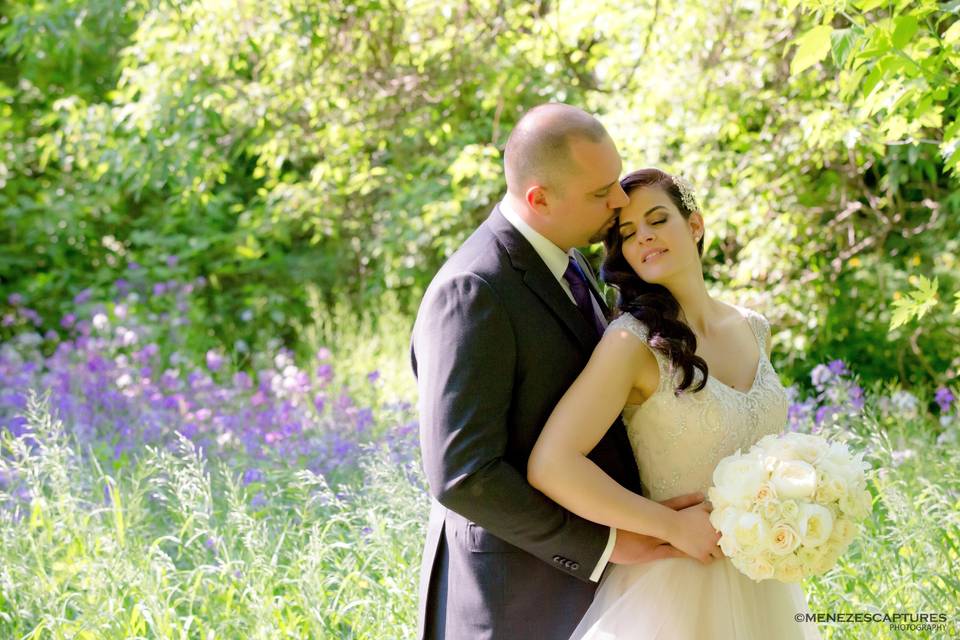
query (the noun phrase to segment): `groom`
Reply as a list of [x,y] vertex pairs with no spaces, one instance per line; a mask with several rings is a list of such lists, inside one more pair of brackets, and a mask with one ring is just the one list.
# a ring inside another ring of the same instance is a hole
[[[589,605],[602,572],[609,562],[630,564],[683,555],[664,541],[592,523],[562,508],[527,483],[526,466],[531,449],[555,405],[586,364],[604,328],[606,308],[588,263],[574,248],[600,240],[628,199],[620,186],[621,158],[605,129],[593,116],[568,105],[547,103],[527,112],[509,136],[503,157],[508,192],[486,220],[442,267],[425,293],[412,334],[412,360],[419,387],[420,439],[425,472],[433,499],[421,571],[419,638],[433,640],[526,639],[567,639]],[[640,492],[640,480],[623,424],[618,419],[589,457],[628,490]],[[677,509],[693,505],[703,497],[692,494],[664,503]]]

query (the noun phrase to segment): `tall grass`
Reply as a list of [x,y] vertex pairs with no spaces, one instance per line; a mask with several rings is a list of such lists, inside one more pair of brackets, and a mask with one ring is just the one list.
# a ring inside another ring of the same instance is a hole
[[127,474],[116,478],[104,474],[95,459],[81,454],[42,400],[31,394],[26,414],[32,436],[1,436],[0,472],[15,479],[0,496],[0,547],[0,638],[29,638],[405,638],[414,634],[417,574],[427,495],[411,465],[398,464],[389,451],[370,447],[362,463],[363,483],[336,490],[310,471],[273,471],[259,484],[266,497],[259,506],[251,505],[248,488],[222,464],[214,464],[188,440],[182,438],[177,451],[149,448]]
[[[833,570],[804,584],[812,612],[826,613],[899,614],[943,614],[948,621],[930,630],[893,627],[890,622],[826,622],[819,625],[824,638],[888,639],[897,638],[938,638],[960,636],[960,482],[960,450],[938,443],[939,424],[920,411],[889,415],[877,402],[886,396],[877,383],[867,395],[867,405],[861,415],[841,417],[824,430],[826,435],[849,440],[852,448],[866,452],[865,459],[870,462],[869,487],[874,497],[872,513],[864,525],[862,533]],[[953,423],[947,427],[956,430],[960,425]]]

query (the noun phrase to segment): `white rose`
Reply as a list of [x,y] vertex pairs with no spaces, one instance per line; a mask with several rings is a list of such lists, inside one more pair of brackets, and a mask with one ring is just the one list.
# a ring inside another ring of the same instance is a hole
[[781,509],[783,520],[790,522],[796,522],[799,515],[799,506],[795,500],[784,500],[781,504]]
[[714,509],[710,514],[709,519],[712,526],[718,531],[724,534],[732,533],[734,524],[740,513],[735,507],[728,506],[718,509]]
[[813,465],[829,452],[829,445],[825,439],[819,436],[797,433],[790,433],[788,437],[792,446],[795,458]]
[[859,527],[849,519],[841,517],[837,519],[834,525],[830,541],[831,543],[835,542],[845,548],[846,548],[856,535]]
[[793,552],[800,544],[800,537],[795,528],[786,522],[780,522],[770,529],[768,536],[768,545],[771,551],[778,555],[785,555]]
[[825,476],[824,482],[818,482],[818,487],[815,495],[817,502],[828,503],[838,500],[847,493],[847,489],[843,482],[835,477]]
[[718,544],[725,556],[732,558],[738,555],[741,551],[741,550],[732,532],[728,534],[726,533],[721,536]]
[[817,547],[825,543],[832,533],[834,520],[830,510],[816,504],[802,504],[799,510],[799,530],[801,541],[805,547]]
[[841,495],[839,501],[839,505],[844,514],[856,519],[861,519],[869,515],[872,505],[872,497],[868,491],[854,490]]
[[748,571],[747,575],[756,581],[772,578],[774,575],[774,565],[763,555],[759,555],[751,558],[747,564]]
[[748,508],[750,502],[762,483],[768,478],[761,459],[755,455],[736,454],[722,459],[715,469],[713,475],[714,484],[717,490],[715,494],[724,502]]
[[816,489],[817,481],[816,469],[808,463],[796,460],[781,461],[770,478],[779,496],[783,498],[807,498],[812,497]]
[[801,547],[797,550],[796,555],[798,559],[807,572],[812,571],[818,564],[823,554],[823,546],[816,549],[808,547]]
[[770,481],[761,483],[753,499],[758,502],[762,502],[768,500],[776,500],[778,496],[774,487]]
[[738,547],[756,551],[766,550],[767,526],[761,517],[757,514],[750,512],[740,514],[733,526],[733,533]]
[[789,555],[782,558],[776,565],[775,578],[784,582],[799,582],[804,576],[804,566],[800,559],[794,555]]
[[754,512],[759,514],[768,524],[773,524],[782,519],[782,507],[779,501],[770,499],[758,502],[754,506]]

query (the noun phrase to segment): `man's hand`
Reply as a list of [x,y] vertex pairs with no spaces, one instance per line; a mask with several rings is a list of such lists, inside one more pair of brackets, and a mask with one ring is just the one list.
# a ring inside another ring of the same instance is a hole
[[[638,564],[668,558],[689,556],[661,539],[621,529],[618,529],[614,548],[609,561],[616,564]],[[659,503],[676,510],[680,510],[698,504],[704,500],[704,495],[698,492],[675,497]]]

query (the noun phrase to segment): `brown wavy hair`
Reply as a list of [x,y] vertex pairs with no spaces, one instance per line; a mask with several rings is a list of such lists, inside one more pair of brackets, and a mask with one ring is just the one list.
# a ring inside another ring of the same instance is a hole
[[[668,357],[675,367],[683,370],[683,378],[674,393],[678,394],[690,388],[694,380],[694,369],[700,370],[702,377],[693,391],[697,392],[704,388],[709,373],[706,361],[695,354],[697,344],[696,337],[690,327],[679,318],[680,307],[678,302],[666,287],[643,281],[622,254],[622,240],[618,223],[611,226],[604,240],[606,255],[601,267],[601,278],[618,292],[615,316],[628,312],[649,329],[649,346]],[[658,169],[648,168],[632,172],[621,180],[620,185],[627,194],[642,188],[660,188],[669,196],[682,216],[686,221],[694,211],[685,206],[679,190],[670,175]],[[703,256],[703,236],[697,242],[698,255]]]

